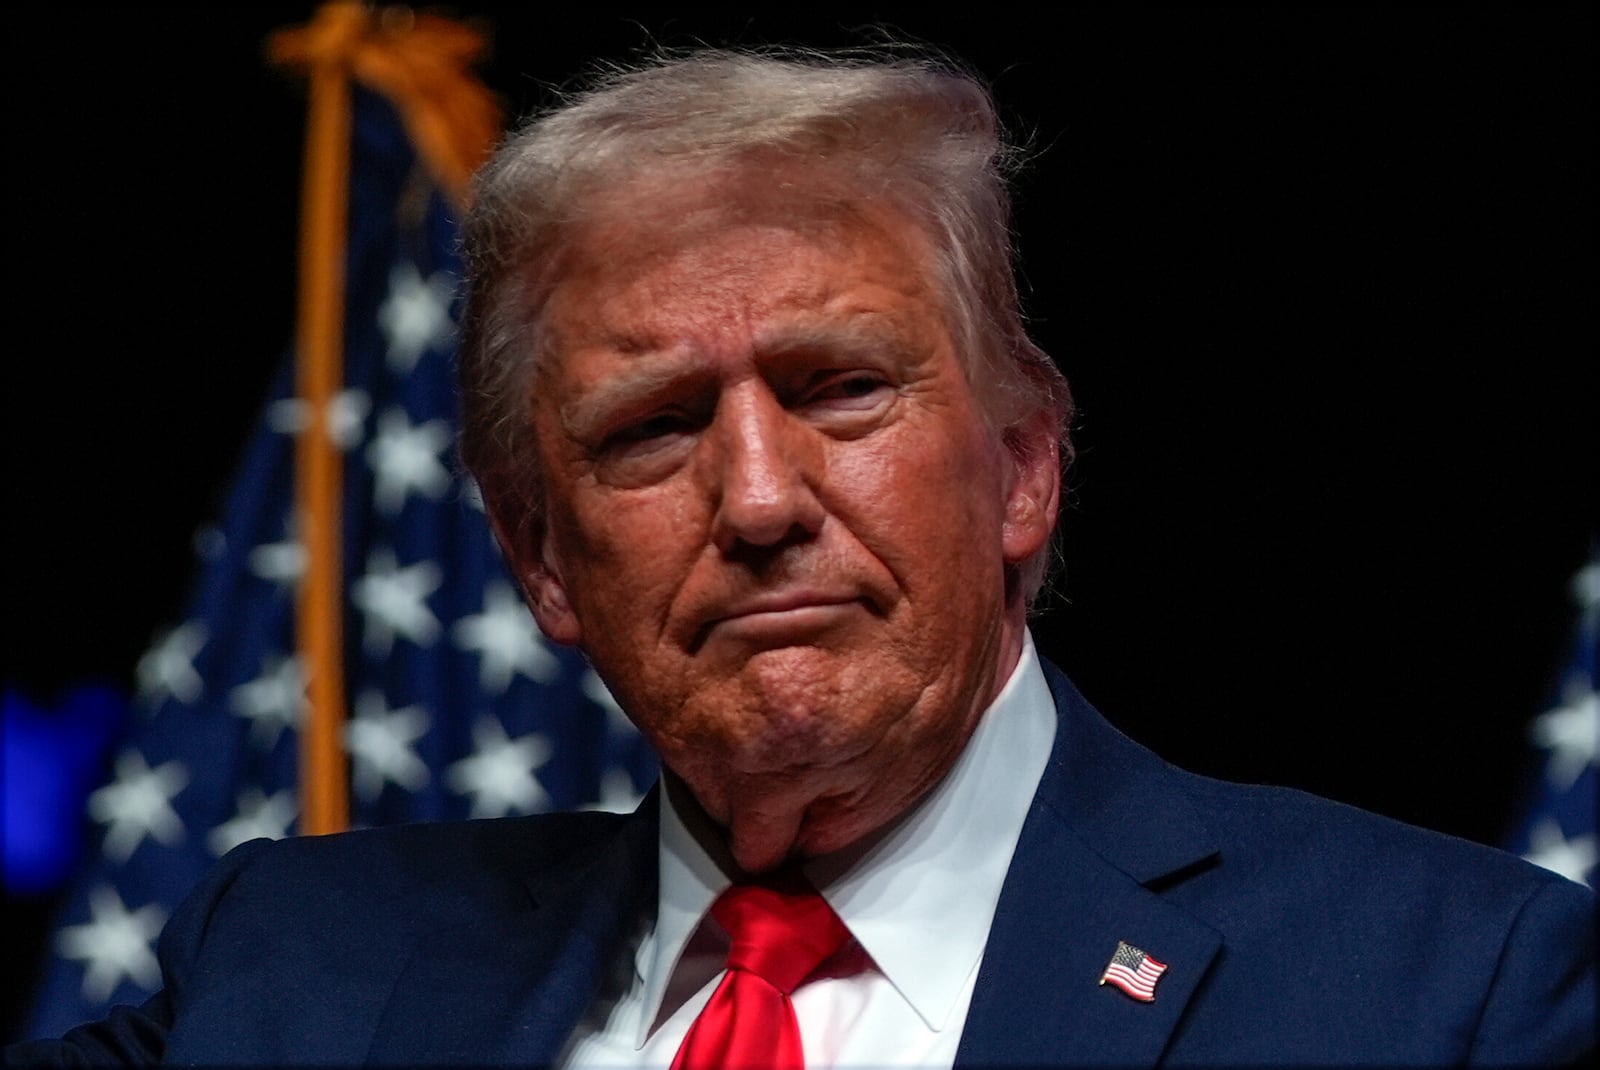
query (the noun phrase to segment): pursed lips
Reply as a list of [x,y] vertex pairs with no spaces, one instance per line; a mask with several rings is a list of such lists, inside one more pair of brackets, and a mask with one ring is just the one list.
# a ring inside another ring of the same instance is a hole
[[846,613],[865,607],[865,601],[860,594],[799,589],[764,593],[738,602],[726,609],[718,611],[700,630],[701,641],[715,632],[725,633],[729,638],[777,641],[797,638],[837,622]]

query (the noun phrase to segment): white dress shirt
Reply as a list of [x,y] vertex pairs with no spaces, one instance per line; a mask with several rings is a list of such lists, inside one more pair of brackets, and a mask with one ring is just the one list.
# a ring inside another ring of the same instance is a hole
[[[802,869],[842,919],[857,944],[818,969],[793,995],[808,1070],[868,1066],[950,1067],[954,1059],[996,906],[1016,843],[1053,744],[1057,716],[1030,635],[1016,667],[951,770],[907,817],[867,843],[806,863]],[[573,1034],[558,1065],[569,1068],[668,1068],[690,1026],[722,977],[727,938],[706,912],[731,880],[697,839],[665,790],[661,796],[659,899],[654,919],[642,919],[631,953]]]

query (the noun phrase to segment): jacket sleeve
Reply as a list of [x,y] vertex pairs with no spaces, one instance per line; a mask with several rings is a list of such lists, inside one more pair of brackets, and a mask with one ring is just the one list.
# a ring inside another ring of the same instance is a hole
[[138,1007],[123,1005],[112,1008],[104,1019],[72,1028],[60,1038],[30,1040],[6,1046],[5,1066],[48,1067],[91,1066],[150,1066],[162,1062],[168,1034],[180,1014],[187,976],[198,955],[214,912],[240,873],[273,841],[260,839],[239,846],[221,860],[179,906],[162,931],[158,946],[164,988]]
[[1478,1023],[1470,1058],[1473,1065],[1590,1065],[1596,1049],[1596,897],[1593,890],[1571,881],[1554,878],[1542,884],[1522,906],[1507,938]]

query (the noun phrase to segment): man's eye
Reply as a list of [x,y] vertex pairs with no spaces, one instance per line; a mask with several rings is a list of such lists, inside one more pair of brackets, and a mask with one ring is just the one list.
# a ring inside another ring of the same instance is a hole
[[854,374],[830,380],[819,385],[807,395],[807,402],[811,404],[836,402],[849,403],[873,399],[881,391],[889,386],[880,376],[865,374]]
[[641,443],[648,443],[661,438],[679,433],[689,428],[688,418],[679,413],[670,412],[657,414],[622,428],[608,436],[606,444],[624,446]]
[[632,456],[642,453],[653,453],[677,440],[678,436],[693,429],[689,417],[682,413],[658,413],[614,430],[600,442],[600,453],[615,457]]

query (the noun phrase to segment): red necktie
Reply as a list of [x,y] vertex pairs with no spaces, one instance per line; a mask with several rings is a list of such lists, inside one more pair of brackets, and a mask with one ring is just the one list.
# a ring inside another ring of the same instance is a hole
[[672,1070],[803,1070],[804,1062],[799,1026],[789,995],[817,966],[837,952],[849,938],[849,932],[822,897],[800,878],[784,877],[731,887],[712,905],[711,914],[731,936],[725,976],[688,1032],[672,1064]]

